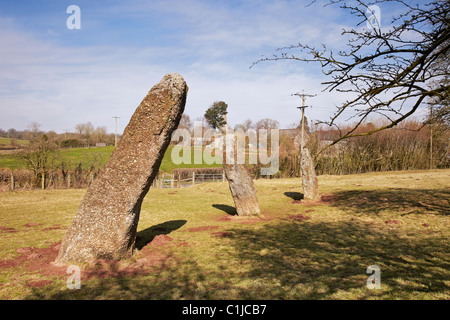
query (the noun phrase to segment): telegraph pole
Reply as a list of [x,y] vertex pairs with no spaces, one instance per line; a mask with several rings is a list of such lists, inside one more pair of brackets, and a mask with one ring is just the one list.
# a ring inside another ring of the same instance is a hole
[[118,143],[117,134],[117,119],[121,118],[120,117],[114,116],[112,117],[115,118],[115,147],[117,147],[117,141]]
[[301,157],[303,149],[304,133],[304,116],[305,108],[309,107],[305,105],[306,97],[314,97],[315,95],[306,94],[303,92],[302,94],[298,93],[292,94],[293,95],[302,97],[302,106],[296,108],[303,110],[302,111],[301,130],[301,145],[300,152],[301,150],[300,157]]
[[430,169],[433,169],[433,106],[434,105],[430,104],[430,126],[429,124],[430,130],[430,166],[429,164]]

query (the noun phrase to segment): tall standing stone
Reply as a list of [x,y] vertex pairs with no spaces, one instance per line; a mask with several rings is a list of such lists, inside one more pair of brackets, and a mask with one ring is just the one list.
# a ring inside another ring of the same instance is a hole
[[304,198],[306,200],[310,200],[314,201],[319,199],[318,184],[318,180],[315,171],[315,167],[308,148],[303,148],[301,156],[301,163],[300,163],[302,174],[302,179]]
[[[259,203],[257,198],[256,191],[253,180],[249,171],[245,164],[238,164],[236,158],[238,148],[235,147],[234,141],[234,137],[232,137],[233,143],[227,143],[227,148],[231,145],[234,149],[232,155],[231,162],[229,156],[227,160],[226,151],[223,155],[223,167],[226,178],[229,184],[230,191],[236,208],[237,214],[240,216],[259,216],[260,212]],[[225,139],[229,139],[231,138],[228,134]]]
[[77,213],[62,242],[58,256],[55,262],[61,264],[72,262],[92,262],[98,259],[121,259],[129,256],[133,252],[140,211],[142,202],[158,172],[164,154],[170,142],[172,132],[177,128],[184,110],[188,88],[182,76],[176,73],[167,75],[151,89],[136,110],[126,128],[116,148],[108,161],[101,170],[98,177],[87,191],[81,203]]

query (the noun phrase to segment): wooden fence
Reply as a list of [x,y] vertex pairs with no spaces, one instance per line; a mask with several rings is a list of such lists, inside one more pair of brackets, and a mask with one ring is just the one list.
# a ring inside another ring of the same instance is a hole
[[[46,175],[37,179],[31,171],[27,170],[16,170],[12,171],[8,169],[0,169],[0,191],[11,191],[35,189],[56,189],[79,188],[88,188],[94,181],[97,175],[92,172],[81,174],[77,174],[73,172],[67,172],[64,176],[59,172],[50,172]],[[170,174],[160,172],[157,177],[153,182],[152,188],[180,188],[208,182],[221,182],[225,181],[224,171],[220,173],[217,169],[215,173],[209,172],[188,172],[188,177],[186,172],[177,172]]]
[[154,181],[152,186],[155,188],[178,188],[185,187],[207,182],[224,182],[225,178],[224,171],[220,174],[208,174],[204,173],[192,172],[190,177],[182,179],[180,174],[160,174]]

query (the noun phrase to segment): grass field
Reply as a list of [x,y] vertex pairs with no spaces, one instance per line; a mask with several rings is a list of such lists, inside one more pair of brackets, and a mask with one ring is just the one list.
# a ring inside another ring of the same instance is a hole
[[[114,146],[106,146],[108,147],[90,148],[76,148],[62,149],[58,151],[59,157],[65,161],[70,167],[75,168],[80,162],[83,166],[88,167],[93,163],[103,165],[109,158],[114,150]],[[191,153],[191,164],[185,164],[175,165],[171,159],[171,153],[174,146],[169,146],[164,156],[160,169],[161,170],[167,173],[171,173],[174,168],[201,168],[222,166],[215,164],[207,164],[204,162],[200,164],[194,164],[194,152]],[[17,154],[8,154],[6,155],[0,155],[0,168],[18,169],[22,169],[26,168],[25,162],[23,162]]]
[[[205,184],[179,189],[151,189],[143,203],[138,229],[137,249],[133,257],[118,264],[98,263],[94,268],[83,271],[81,289],[68,290],[66,269],[55,271],[48,267],[56,255],[57,243],[61,241],[76,212],[85,190],[36,190],[0,194],[0,299],[450,299],[449,201],[450,197],[450,170],[377,173],[342,176],[319,176],[320,191],[324,196],[320,202],[307,204],[298,201],[301,197],[301,180],[295,179],[255,180],[263,219],[244,219],[231,216],[236,212],[226,183]],[[381,289],[369,290],[366,286],[369,265],[377,265],[381,271]]]
[[20,145],[25,145],[29,144],[29,140],[14,139],[8,138],[0,137],[0,146],[10,146],[12,141],[14,141],[15,144]]

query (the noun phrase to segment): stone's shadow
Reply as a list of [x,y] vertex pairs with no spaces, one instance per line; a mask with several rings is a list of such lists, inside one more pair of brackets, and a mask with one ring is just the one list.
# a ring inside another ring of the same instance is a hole
[[149,243],[158,235],[166,235],[182,227],[188,221],[184,220],[171,220],[148,228],[137,232],[135,245],[136,249],[140,250]]
[[284,196],[285,194],[286,196],[298,201],[303,199],[304,197],[305,196],[301,193],[297,192],[284,192]]
[[228,214],[233,216],[237,215],[237,211],[236,208],[228,205],[220,204],[213,204],[212,206],[217,209],[221,210]]

